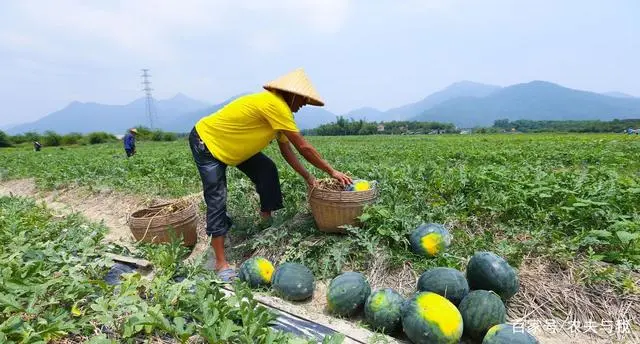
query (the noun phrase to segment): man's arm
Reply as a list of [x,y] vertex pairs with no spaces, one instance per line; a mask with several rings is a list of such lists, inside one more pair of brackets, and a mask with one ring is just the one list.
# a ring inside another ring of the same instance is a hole
[[315,177],[310,173],[306,169],[303,165],[299,160],[293,151],[289,142],[278,142],[281,153],[284,158],[287,162],[296,172],[302,176],[309,185],[314,185],[315,181]]
[[310,144],[309,144],[299,132],[283,131],[284,134],[302,156],[309,162],[316,167],[324,171],[332,177],[345,184],[352,184],[352,179],[343,173],[336,170],[320,156],[319,152]]

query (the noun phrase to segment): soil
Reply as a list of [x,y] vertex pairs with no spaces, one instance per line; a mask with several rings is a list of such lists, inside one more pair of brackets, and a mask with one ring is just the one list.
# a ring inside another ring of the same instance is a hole
[[147,206],[166,202],[166,199],[156,198],[145,198],[119,193],[107,188],[91,191],[81,187],[50,191],[41,191],[37,189],[33,179],[9,180],[0,184],[0,196],[17,196],[34,198],[39,203],[43,203],[56,214],[62,216],[78,212],[91,221],[104,224],[109,230],[105,237],[105,241],[121,244],[129,247],[133,239],[127,223],[128,216],[136,210]]
[[[43,203],[60,217],[77,212],[81,213],[88,219],[95,222],[102,222],[109,230],[104,241],[117,243],[132,248],[133,238],[127,224],[127,217],[134,211],[143,207],[162,203],[170,200],[158,198],[151,198],[129,195],[106,188],[91,191],[81,187],[50,191],[39,191],[32,178],[0,182],[0,196],[17,196],[34,198],[38,203]],[[618,343],[626,343],[616,338],[597,338],[581,333],[567,333],[563,332],[551,333],[546,333],[539,329],[531,332],[538,338],[540,343],[557,344]],[[312,299],[302,303],[297,303],[306,313],[317,316],[328,316],[325,295],[328,281],[318,281],[316,290]],[[191,260],[208,249],[209,245],[204,230],[204,214],[200,214],[200,218],[198,226],[198,242],[187,259]],[[355,327],[351,329],[346,328],[345,331],[362,332],[362,328]],[[354,319],[356,325],[360,319]]]

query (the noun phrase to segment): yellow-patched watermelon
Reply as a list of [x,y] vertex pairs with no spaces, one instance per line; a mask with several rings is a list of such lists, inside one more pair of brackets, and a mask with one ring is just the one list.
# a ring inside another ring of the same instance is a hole
[[253,257],[243,262],[239,270],[239,276],[240,280],[248,283],[250,287],[254,288],[262,286],[266,286],[270,284],[274,270],[273,264],[268,260],[262,257]]
[[447,299],[433,292],[422,292],[416,294],[409,300],[405,304],[402,311],[402,323],[404,331],[412,342],[418,344],[445,344],[458,343],[463,333],[463,320],[461,315],[456,306]]
[[387,333],[393,333],[400,328],[401,322],[401,310],[405,300],[401,295],[392,289],[387,288],[375,291],[367,298],[364,309],[366,322],[374,329]]
[[513,326],[505,323],[493,326],[489,329],[482,342],[482,344],[539,344],[538,340],[524,329],[517,329]]
[[411,233],[410,240],[411,248],[415,253],[423,256],[432,257],[436,256],[444,252],[451,242],[451,235],[445,227],[439,224],[429,223],[431,224],[422,224]]

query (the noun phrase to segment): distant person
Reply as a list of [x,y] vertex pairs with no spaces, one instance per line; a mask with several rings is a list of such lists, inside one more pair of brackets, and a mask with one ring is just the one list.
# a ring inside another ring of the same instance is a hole
[[126,135],[125,135],[123,139],[124,147],[127,157],[130,157],[136,154],[136,139],[137,129],[133,128],[132,127]]
[[34,151],[40,151],[42,146],[38,141],[34,141]]
[[239,97],[218,111],[199,120],[190,133],[189,140],[191,151],[202,181],[204,198],[207,205],[206,232],[211,238],[211,245],[215,255],[215,262],[208,261],[207,265],[214,263],[214,269],[219,277],[226,282],[236,278],[236,273],[226,259],[224,248],[225,236],[233,224],[226,211],[227,193],[226,172],[227,166],[235,166],[252,180],[260,199],[260,227],[265,228],[271,225],[273,211],[283,208],[283,200],[277,167],[271,159],[261,152],[271,141],[277,140],[280,152],[289,165],[311,186],[317,185],[314,176],[306,170],[292,149],[291,144],[309,162],[343,184],[352,184],[352,179],[343,173],[336,170],[322,158],[316,149],[304,139],[294,120],[294,114],[304,105],[324,106],[323,102],[318,95],[301,68],[263,86],[264,91]]
[[630,126],[627,130],[627,134],[630,135],[632,135],[634,132],[633,128],[631,127]]

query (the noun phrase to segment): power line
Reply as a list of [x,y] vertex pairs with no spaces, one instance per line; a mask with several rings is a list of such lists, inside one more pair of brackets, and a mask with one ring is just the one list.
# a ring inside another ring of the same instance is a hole
[[154,100],[152,94],[151,82],[149,78],[152,76],[148,73],[150,69],[142,69],[142,81],[143,89],[141,89],[145,92],[146,104],[146,114],[149,120],[150,128],[153,129],[154,127],[154,116],[155,112],[154,105]]

